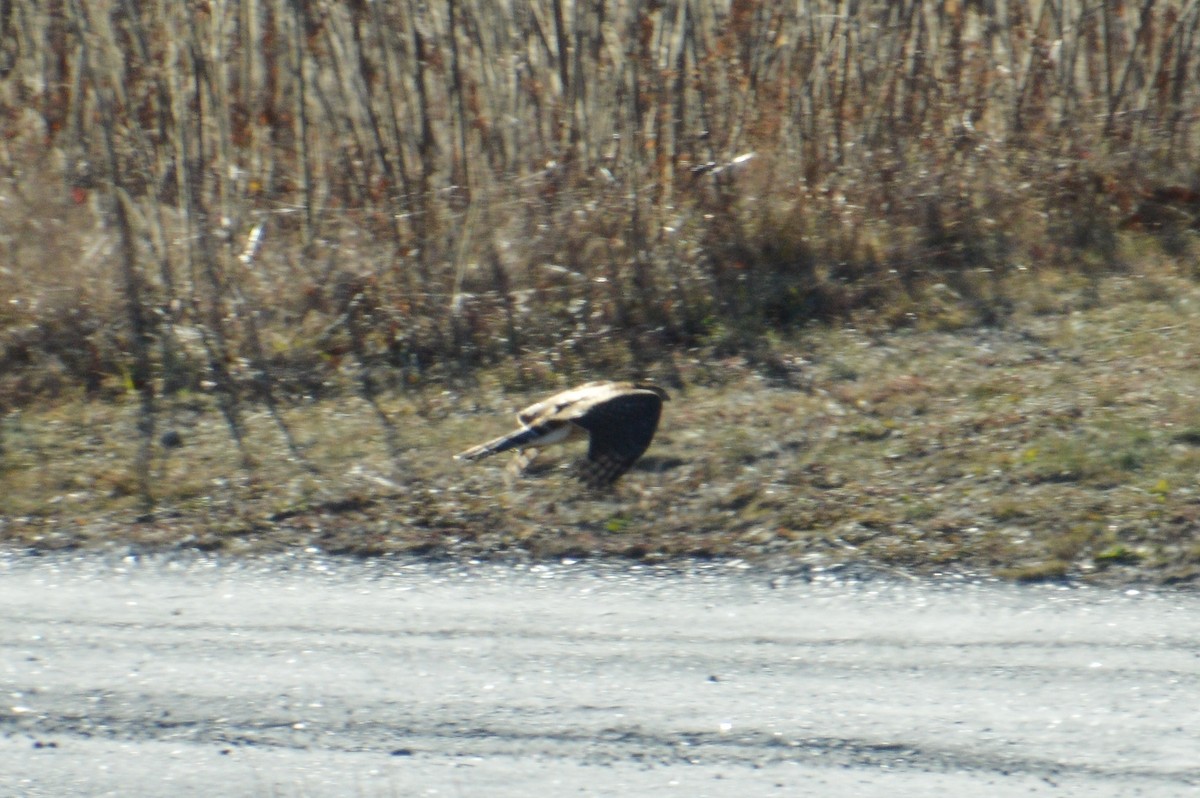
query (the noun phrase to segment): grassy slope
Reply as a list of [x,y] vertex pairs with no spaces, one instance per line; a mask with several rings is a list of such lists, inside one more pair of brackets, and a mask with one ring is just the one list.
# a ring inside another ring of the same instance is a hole
[[400,427],[401,459],[392,463],[373,410],[353,397],[287,409],[286,419],[318,474],[289,459],[277,425],[265,414],[250,420],[246,468],[207,396],[176,400],[170,413],[185,445],[159,454],[155,467],[160,508],[153,521],[137,520],[129,467],[134,437],[134,403],[71,403],[13,414],[4,421],[0,536],[7,545],[40,549],[128,545],[141,549],[201,548],[234,554],[302,547],[365,555],[403,552],[466,557],[734,557],[780,566],[865,562],[915,573],[972,571],[1025,580],[1074,576],[1099,580],[1196,582],[1200,576],[1196,475],[1200,464],[1199,289],[1176,277],[1113,277],[1085,285],[1031,274],[1029,288],[1041,307],[1018,315],[1002,329],[811,329],[797,340],[775,344],[766,366],[692,353],[676,356],[680,385],[649,455],[608,497],[583,494],[554,467],[506,488],[502,458],[463,466],[448,454],[507,429],[511,410],[537,394],[504,390],[495,374],[469,387],[418,386],[383,402]]

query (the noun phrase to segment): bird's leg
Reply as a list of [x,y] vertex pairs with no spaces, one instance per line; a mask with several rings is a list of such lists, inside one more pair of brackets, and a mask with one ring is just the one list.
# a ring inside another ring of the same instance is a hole
[[506,468],[506,480],[510,485],[517,478],[524,474],[527,469],[538,455],[538,448],[529,448],[518,450]]

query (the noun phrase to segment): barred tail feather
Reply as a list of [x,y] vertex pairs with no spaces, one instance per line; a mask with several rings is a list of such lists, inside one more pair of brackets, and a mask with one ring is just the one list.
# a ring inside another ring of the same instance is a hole
[[562,423],[551,423],[526,428],[510,433],[455,455],[456,459],[476,460],[515,448],[521,448],[559,443],[568,438],[572,430],[570,425]]
[[472,461],[477,460],[515,448],[519,447],[540,437],[542,433],[532,428],[528,428],[516,432],[507,434],[490,441],[471,448],[455,455],[456,459]]

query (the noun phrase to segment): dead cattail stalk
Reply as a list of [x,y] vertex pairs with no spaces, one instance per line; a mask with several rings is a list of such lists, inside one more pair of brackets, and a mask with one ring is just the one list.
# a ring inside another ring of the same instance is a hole
[[226,309],[229,298],[225,277],[221,268],[221,254],[213,233],[204,182],[204,165],[208,165],[210,140],[205,120],[205,110],[213,95],[205,92],[203,58],[203,38],[194,18],[189,16],[186,36],[175,55],[193,78],[189,88],[173,74],[172,81],[176,181],[178,189],[178,205],[184,212],[186,252],[194,285],[204,284],[207,289],[205,297],[199,301],[204,307],[204,322],[198,326],[217,403],[240,453],[243,467],[250,468],[254,465],[245,446],[241,405],[236,382],[229,366],[233,359],[232,348],[226,329]]
[[315,201],[315,191],[312,156],[310,150],[310,134],[306,47],[307,33],[311,24],[308,14],[308,3],[303,0],[298,0],[289,4],[295,13],[292,22],[292,65],[295,78],[295,114],[296,134],[303,200],[302,207],[305,248],[311,247],[315,239],[314,221]]
[[79,28],[80,60],[81,73],[94,102],[100,123],[104,148],[109,195],[108,210],[119,241],[119,267],[130,345],[129,382],[139,398],[137,427],[138,437],[133,469],[142,513],[146,518],[153,512],[155,502],[151,481],[151,466],[156,418],[156,402],[151,360],[152,335],[142,289],[144,279],[138,264],[137,249],[128,207],[129,199],[125,186],[125,177],[117,142],[117,122],[113,106],[113,93],[108,83],[114,74],[96,40],[98,36],[86,11],[76,6],[74,19]]

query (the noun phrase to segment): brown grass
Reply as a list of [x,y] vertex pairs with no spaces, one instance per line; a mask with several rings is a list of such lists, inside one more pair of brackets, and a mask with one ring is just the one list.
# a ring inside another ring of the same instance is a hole
[[[439,4],[337,2],[131,3],[120,0],[13,0],[0,13],[0,417],[51,402],[141,399],[135,449],[111,468],[114,491],[136,493],[145,510],[168,497],[151,485],[151,446],[183,405],[216,414],[249,480],[265,460],[254,441],[267,434],[309,473],[318,468],[292,415],[297,402],[356,396],[397,465],[410,456],[403,406],[425,411],[439,391],[482,390],[481,381],[519,392],[586,377],[656,374],[669,381],[722,382],[724,359],[739,358],[764,377],[795,381],[794,336],[818,323],[929,333],[1012,328],[1016,320],[1100,308],[1113,278],[1146,301],[1166,301],[1196,269],[1200,8],[1193,3],[892,2],[861,3],[853,16],[832,0],[799,3],[463,2]],[[1034,484],[1110,484],[1146,463],[1152,446],[1116,426],[1077,437],[1068,407],[1027,443],[1019,466]],[[913,373],[875,384],[873,402],[930,413],[929,374]],[[859,418],[847,433],[864,446],[886,446],[897,435],[887,418]],[[938,516],[938,501],[905,499],[904,513],[913,523]],[[1001,377],[973,387],[981,404],[1011,392]],[[1119,404],[1119,375],[1108,375],[1100,394]],[[21,457],[22,444],[4,438],[5,456]],[[729,446],[753,452],[753,436]],[[728,478],[716,464],[705,479]]]
[[[162,427],[178,435],[181,447],[158,447],[151,468],[158,506],[153,517],[143,517],[129,465],[137,446],[135,398],[63,403],[11,413],[0,428],[7,445],[0,477],[0,540],[35,550],[129,547],[136,551],[191,548],[234,554],[300,549],[367,556],[402,554],[463,558],[629,557],[644,561],[722,557],[791,570],[828,569],[855,562],[920,574],[996,575],[1021,580],[1072,578],[1111,583],[1194,583],[1200,576],[1197,428],[1200,316],[1185,311],[1200,300],[1200,289],[1176,277],[1171,299],[1138,299],[1133,277],[1101,280],[1097,306],[1063,314],[1017,315],[1012,330],[892,331],[823,328],[777,346],[772,376],[743,357],[679,357],[677,386],[652,450],[610,495],[585,493],[556,465],[506,488],[503,458],[464,465],[448,455],[509,428],[512,410],[540,393],[512,390],[509,373],[483,372],[469,389],[420,384],[379,398],[380,409],[395,421],[401,452],[393,456],[370,403],[349,397],[292,405],[282,413],[300,454],[290,458],[281,431],[264,409],[249,413],[240,453],[207,395],[193,395],[172,401]],[[550,463],[567,464],[579,451],[551,454]],[[1079,303],[1087,287],[1061,301]]]
[[[4,186],[3,295],[4,394],[17,404],[59,387],[58,376],[94,393],[134,372],[130,323],[116,296],[138,288],[152,324],[153,368],[167,386],[276,384],[289,393],[312,394],[336,379],[338,367],[446,371],[518,357],[563,371],[637,366],[663,347],[712,342],[743,349],[763,334],[870,306],[896,325],[933,315],[950,324],[999,323],[1008,312],[1007,277],[1013,269],[1120,269],[1116,240],[1122,227],[1148,228],[1186,255],[1200,208],[1194,188],[1197,8],[1189,4],[875,3],[847,18],[840,4],[819,1],[792,6],[534,2],[429,4],[305,3],[39,3],[15,1],[1,30],[9,64],[1,89]],[[120,281],[120,208],[128,208],[140,281]],[[952,313],[933,288],[953,290]],[[82,335],[88,356],[66,353]]]

